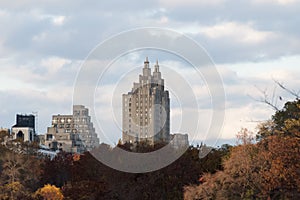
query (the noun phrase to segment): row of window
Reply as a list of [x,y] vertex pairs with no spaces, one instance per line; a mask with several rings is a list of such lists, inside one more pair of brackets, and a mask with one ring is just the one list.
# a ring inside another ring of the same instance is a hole
[[80,112],[82,116],[87,116],[88,115],[88,111],[86,110],[82,110],[81,112],[77,110],[76,110],[73,112],[75,116],[80,116]]
[[[149,98],[150,103],[152,101],[152,97],[148,97],[150,96],[146,94],[147,95],[139,95],[139,97],[136,97],[136,102],[140,102],[138,101],[142,102],[143,99],[146,103],[147,102]],[[130,97],[129,100],[129,104],[131,104],[132,100]],[[128,99],[126,98],[125,97],[125,101],[126,103]]]
[[[52,123],[55,124],[66,123],[70,124],[72,121],[72,119],[70,118],[56,118],[52,120]],[[86,123],[90,121],[89,120],[88,118],[75,118],[74,121],[76,123],[82,122]]]
[[54,120],[53,118],[53,122],[52,120],[53,124],[62,123],[66,123],[64,122],[71,123],[72,121],[72,119],[70,118],[55,118]]

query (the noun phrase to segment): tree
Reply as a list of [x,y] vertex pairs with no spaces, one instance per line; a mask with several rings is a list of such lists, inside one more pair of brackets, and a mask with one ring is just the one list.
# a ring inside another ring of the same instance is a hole
[[54,159],[46,158],[42,167],[41,182],[44,184],[50,184],[55,185],[59,187],[61,187],[65,184],[70,180],[72,175],[71,173],[71,169],[73,162],[73,157],[71,153],[61,152],[59,154],[54,157]]
[[261,141],[258,145],[259,150],[259,154],[258,159],[260,159],[260,168],[259,175],[262,177],[263,181],[261,185],[262,194],[272,197],[275,199],[299,199],[300,197],[300,142],[299,138],[288,136],[282,136],[274,135],[276,136],[271,136]]
[[21,180],[21,170],[23,170],[25,166],[24,167],[25,162],[23,157],[19,154],[12,152],[7,152],[3,158],[4,159],[2,159],[4,163],[3,166],[2,179],[4,183],[11,183],[16,182]]
[[298,110],[299,106],[299,100],[292,102],[288,102],[284,108],[274,114],[272,121],[262,124],[259,131],[260,139],[258,143],[253,143],[249,142],[247,130],[245,128],[237,135],[241,142],[238,146],[231,148],[230,157],[223,162],[224,170],[220,171],[215,174],[205,174],[201,179],[201,184],[197,186],[190,186],[185,188],[185,198],[190,199],[300,199],[300,140],[299,136],[300,128],[299,114]]
[[36,199],[51,200],[62,200],[64,197],[60,189],[53,185],[48,184],[38,190],[37,190],[34,196]]
[[[276,112],[275,115],[273,115],[272,119],[275,124],[275,129],[281,132],[286,135],[290,135],[295,133],[295,132],[299,131],[299,127],[300,127],[298,123],[300,119],[300,100],[294,100],[296,101],[288,102],[287,102],[282,110]],[[295,127],[296,129],[296,130],[294,129]]]
[[0,199],[14,200],[17,199],[23,199],[29,194],[26,194],[25,189],[21,183],[17,181],[15,182],[7,183],[7,184],[0,186]]

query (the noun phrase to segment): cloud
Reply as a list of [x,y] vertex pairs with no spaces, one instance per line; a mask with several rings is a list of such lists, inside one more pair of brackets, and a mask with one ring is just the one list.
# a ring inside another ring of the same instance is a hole
[[76,77],[77,72],[80,66],[81,61],[77,60],[72,61],[64,58],[50,56],[52,57],[46,57],[36,60],[26,61],[22,64],[14,60],[17,58],[6,59],[0,60],[0,64],[2,65],[2,72],[0,75],[1,80],[5,83],[9,83],[8,85],[4,84],[0,88],[7,89],[14,89],[33,88],[41,91],[46,90],[50,88],[55,88],[59,86],[65,86],[72,87]]
[[159,1],[160,5],[170,7],[183,7],[198,6],[196,7],[203,6],[214,6],[222,4],[227,1],[225,0],[204,0],[200,1],[196,0],[188,0],[184,1],[178,0],[161,0]]
[[64,24],[66,19],[66,17],[64,16],[54,16],[52,20],[53,24],[56,25],[60,26]]
[[299,2],[299,0],[253,0],[254,3],[259,4],[276,4],[286,6],[284,5],[289,5]]
[[51,58],[43,59],[42,59],[41,63],[41,67],[45,67],[47,70],[47,72],[51,74],[56,73],[64,67],[64,66],[72,63],[72,61],[67,59],[56,57],[49,57]]
[[201,27],[197,28],[198,32],[195,34],[199,33],[203,34],[207,37],[212,38],[210,39],[226,38],[230,38],[235,40],[240,43],[252,44],[263,43],[267,40],[274,38],[276,38],[276,34],[272,32],[268,31],[263,31],[255,30],[252,26],[251,24],[241,24],[234,22],[225,22],[223,23],[214,25],[214,26]]
[[[147,26],[154,27],[169,28],[186,34],[205,48],[212,57],[223,80],[226,96],[226,120],[222,137],[227,139],[232,138],[241,127],[255,127],[255,123],[251,122],[269,118],[273,111],[250,97],[260,98],[261,94],[257,88],[268,91],[271,96],[274,86],[272,77],[282,82],[292,89],[297,89],[299,85],[300,35],[299,0],[268,0],[239,2],[230,0],[213,0],[198,1],[194,0],[180,1],[162,0],[141,2],[137,1],[107,1],[87,2],[83,0],[75,1],[41,0],[43,1],[24,0],[17,3],[12,1],[0,1],[0,20],[1,27],[0,38],[0,100],[1,106],[0,119],[8,119],[1,122],[0,126],[11,126],[14,122],[14,113],[39,111],[40,126],[43,132],[50,125],[51,115],[59,113],[71,113],[73,85],[78,71],[82,62],[95,46],[106,39],[122,31],[134,28]],[[132,82],[137,80],[144,57],[148,55],[154,61],[158,57],[166,84],[172,93],[173,119],[173,125],[177,124],[180,115],[178,102],[175,89],[183,86],[163,67],[169,67],[177,72],[190,84],[193,92],[195,93],[204,125],[209,123],[208,117],[211,108],[210,95],[204,79],[196,75],[187,63],[178,60],[175,56],[159,51],[132,52],[132,53],[116,64],[109,70],[102,89],[96,90],[97,98],[96,104],[104,108],[97,110],[104,118],[112,113],[109,108],[111,101],[111,91],[116,87],[115,83],[122,79],[119,83],[117,93],[125,93],[132,88]],[[119,130],[113,130],[107,125],[107,130],[113,132],[113,142],[121,136]],[[286,101],[292,98],[285,92],[277,89],[277,94],[282,96]],[[147,36],[142,35],[135,38],[146,40]],[[189,102],[189,96],[185,95],[182,100]],[[122,78],[123,73],[128,73],[128,77]],[[115,100],[121,96],[115,95]],[[125,43],[129,41],[119,41]]]

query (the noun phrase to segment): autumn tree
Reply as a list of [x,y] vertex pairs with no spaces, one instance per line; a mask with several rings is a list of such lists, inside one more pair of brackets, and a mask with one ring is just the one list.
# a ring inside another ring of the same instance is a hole
[[64,198],[62,193],[60,189],[60,188],[57,187],[53,185],[48,184],[46,185],[35,192],[34,197],[35,199],[50,200],[62,200]]
[[2,185],[1,190],[1,198],[5,199],[6,196],[9,199],[14,199],[23,195],[22,193],[23,185],[20,183],[21,179],[22,171],[24,168],[24,160],[22,156],[16,153],[8,151],[1,159],[3,163],[2,167],[3,169],[1,175],[1,181]]
[[65,184],[70,180],[72,175],[71,172],[71,167],[73,163],[73,157],[71,153],[61,152],[59,154],[54,157],[54,159],[46,158],[42,167],[42,169],[41,180],[42,184],[50,184],[54,185],[58,187],[62,187]]
[[232,148],[229,158],[224,161],[224,170],[220,171],[215,174],[205,174],[201,179],[202,183],[199,185],[189,186],[185,188],[185,198],[188,199],[300,199],[300,160],[299,115],[298,109],[299,107],[299,100],[287,103],[284,109],[277,111],[270,121],[261,125],[259,132],[260,134],[258,143],[251,143],[252,138],[247,139],[248,134],[245,128],[239,133],[238,138],[241,138],[238,146]]

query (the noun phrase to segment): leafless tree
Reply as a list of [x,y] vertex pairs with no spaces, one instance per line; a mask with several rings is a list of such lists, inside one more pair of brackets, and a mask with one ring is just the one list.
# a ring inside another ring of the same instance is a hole
[[280,109],[278,103],[279,105],[279,101],[283,101],[283,97],[277,94],[276,92],[278,87],[282,89],[288,93],[290,95],[298,99],[300,98],[300,90],[297,92],[288,88],[282,83],[275,79],[273,79],[275,85],[271,94],[271,96],[269,93],[267,89],[263,90],[257,87],[256,87],[260,92],[262,95],[259,99],[251,97],[254,99],[254,100],[265,104],[269,106],[276,111],[279,111]]

